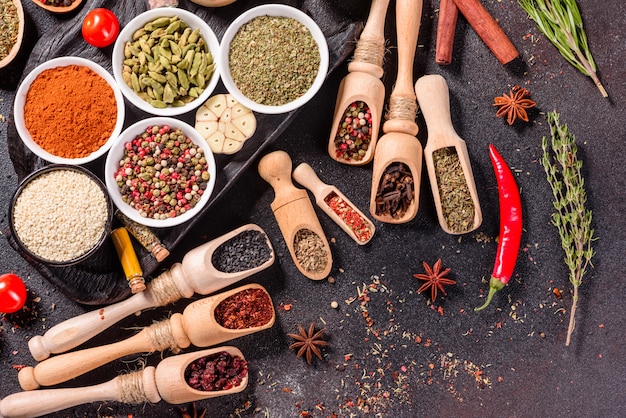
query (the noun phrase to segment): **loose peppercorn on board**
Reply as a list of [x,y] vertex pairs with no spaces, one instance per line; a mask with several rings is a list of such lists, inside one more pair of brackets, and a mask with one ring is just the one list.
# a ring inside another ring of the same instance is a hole
[[[72,267],[54,268],[29,260],[39,272],[61,290],[66,296],[79,303],[90,305],[108,304],[123,299],[129,295],[129,288],[112,244],[107,243],[95,257]],[[205,215],[224,195],[264,150],[267,145],[271,143],[284,131],[299,112],[297,110],[283,115],[257,115],[257,130],[236,155],[216,155],[217,173],[217,184],[209,202],[198,217],[180,226],[155,230],[167,248],[174,249],[199,222],[211,221]],[[81,22],[90,8],[107,7],[116,14],[122,26],[147,8],[145,1],[96,1],[80,10],[76,16],[61,22],[38,40],[26,63],[22,78],[38,65],[47,60],[62,55],[76,55],[91,59],[111,71],[111,48],[96,49],[87,45],[81,36]],[[286,3],[300,8],[313,16],[325,33],[330,53],[329,74],[349,58],[362,27],[362,23],[336,13],[328,1],[320,2],[311,0],[302,2],[290,1]],[[190,2],[182,2],[178,6],[202,16],[220,38],[232,20],[244,11],[259,4],[255,1],[239,1],[229,7],[216,9],[202,7]],[[7,138],[10,158],[20,179],[45,163],[24,147],[13,125],[8,128]],[[139,258],[147,278],[159,267],[159,263],[146,251],[137,246]],[[126,102],[125,128],[138,120],[149,116]],[[104,158],[85,166],[100,176],[103,172]],[[179,117],[193,126],[195,115],[195,110]],[[221,81],[213,94],[226,93]],[[10,244],[16,248],[13,238],[9,237]]]

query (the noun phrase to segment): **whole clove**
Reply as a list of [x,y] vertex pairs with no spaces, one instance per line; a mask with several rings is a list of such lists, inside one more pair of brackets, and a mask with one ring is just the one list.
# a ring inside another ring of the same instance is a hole
[[402,163],[397,162],[391,164],[385,169],[378,188],[375,201],[376,205],[376,215],[383,216],[390,216],[394,218],[401,218],[407,211],[414,199],[414,182],[412,174],[407,165]]

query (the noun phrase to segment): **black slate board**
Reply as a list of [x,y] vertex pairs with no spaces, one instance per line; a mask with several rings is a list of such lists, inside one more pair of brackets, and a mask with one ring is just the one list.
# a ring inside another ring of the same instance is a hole
[[[57,268],[42,264],[23,255],[40,273],[68,297],[76,302],[87,305],[102,305],[116,302],[129,296],[130,292],[112,244],[109,239],[101,250],[91,259],[71,267]],[[211,199],[199,215],[191,221],[177,227],[155,230],[167,248],[174,249],[199,222],[212,222],[211,210],[243,173],[256,161],[267,145],[271,144],[288,126],[300,110],[278,115],[257,115],[257,129],[255,135],[247,141],[243,149],[231,156],[216,156],[217,170],[217,182]],[[111,47],[100,49],[92,47],[82,39],[81,24],[85,14],[95,7],[107,7],[117,15],[122,27],[135,16],[148,8],[144,1],[130,0],[112,1],[96,0],[86,2],[77,14],[65,20],[43,35],[34,47],[26,63],[22,78],[38,65],[47,60],[60,56],[79,56],[91,59],[111,72]],[[329,75],[351,56],[355,44],[363,24],[348,17],[330,1],[305,0],[280,2],[299,8],[314,18],[326,36],[330,53]],[[231,21],[247,9],[266,2],[240,0],[224,8],[205,8],[188,1],[179,1],[179,7],[193,12],[205,19],[220,39]],[[7,133],[9,155],[20,180],[34,170],[48,164],[24,147],[11,119]],[[135,245],[146,278],[158,272],[159,264],[146,250]],[[141,119],[150,116],[126,102],[126,116],[124,128]],[[104,157],[84,166],[102,177]],[[178,117],[193,125],[195,111]],[[215,93],[226,92],[220,81]],[[11,245],[19,251],[12,237],[8,234]]]

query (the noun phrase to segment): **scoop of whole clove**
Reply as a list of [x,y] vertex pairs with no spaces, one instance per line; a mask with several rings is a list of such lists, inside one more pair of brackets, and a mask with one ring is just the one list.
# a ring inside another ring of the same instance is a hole
[[414,181],[410,170],[404,163],[396,162],[391,164],[385,169],[378,188],[375,201],[376,205],[376,214],[382,216],[390,216],[394,218],[399,218],[404,215],[414,198],[414,189],[413,185]]

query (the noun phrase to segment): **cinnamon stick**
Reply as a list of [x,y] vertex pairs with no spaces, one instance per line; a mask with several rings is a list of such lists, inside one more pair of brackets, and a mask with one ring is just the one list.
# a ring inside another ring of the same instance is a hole
[[436,63],[442,65],[449,65],[452,61],[453,46],[456,24],[458,16],[458,9],[453,0],[440,0],[439,13],[437,28],[436,49]]
[[478,35],[497,58],[502,65],[506,64],[519,56],[519,52],[506,35],[499,25],[480,2],[479,0],[453,0],[455,4]]

